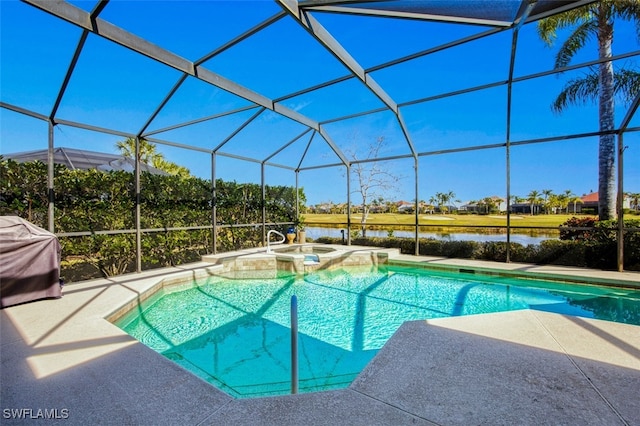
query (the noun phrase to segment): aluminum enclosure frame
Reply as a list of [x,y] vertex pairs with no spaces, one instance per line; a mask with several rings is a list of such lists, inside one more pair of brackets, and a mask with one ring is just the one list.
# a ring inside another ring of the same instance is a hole
[[[511,140],[511,113],[512,87],[514,83],[596,65],[604,60],[594,60],[566,67],[514,78],[514,66],[520,28],[527,23],[594,2],[595,0],[564,1],[560,2],[523,0],[518,2],[518,12],[509,20],[489,19],[427,13],[420,10],[402,11],[390,7],[401,2],[357,2],[337,0],[274,0],[282,10],[216,48],[199,59],[191,61],[160,47],[101,18],[101,14],[109,4],[109,0],[100,0],[90,13],[65,1],[21,0],[25,3],[83,30],[51,110],[45,114],[0,101],[1,107],[48,123],[48,191],[53,194],[53,174],[54,126],[61,125],[120,136],[147,140],[159,144],[203,152],[211,155],[212,190],[215,200],[216,156],[222,156],[261,164],[263,195],[265,183],[264,169],[266,165],[294,171],[297,190],[299,173],[325,167],[343,167],[347,176],[346,194],[348,207],[347,228],[352,226],[351,210],[350,167],[358,162],[349,159],[334,140],[325,125],[386,111],[394,115],[409,150],[408,154],[383,157],[367,161],[387,161],[412,158],[414,165],[416,255],[419,250],[418,239],[419,157],[504,147],[506,162],[506,198],[510,198],[510,151],[512,146],[560,141],[575,138],[598,136],[608,132],[594,132],[525,140]],[[136,133],[104,128],[58,118],[57,113],[89,34],[101,37],[180,72],[180,77]],[[291,19],[307,31],[311,37],[350,72],[346,75],[273,99],[256,92],[205,67],[203,63],[284,19]],[[399,103],[371,76],[374,72],[505,31],[511,32],[512,38],[508,77],[503,80],[425,98],[414,99]],[[410,106],[495,87],[507,87],[506,138],[503,143],[433,151],[418,151],[402,115],[402,108]],[[485,31],[367,68],[363,67],[314,16],[315,12],[350,14],[417,20],[461,23],[486,27]],[[250,105],[148,132],[150,125],[189,77],[197,79],[248,101]],[[383,103],[384,107],[342,116],[325,121],[317,121],[283,105],[284,101],[353,79],[358,80]],[[302,125],[306,129],[292,140],[287,141],[263,158],[251,158],[224,151],[225,145],[265,111],[270,111]],[[253,115],[218,143],[208,149],[154,137],[159,133],[247,111],[253,111]],[[623,192],[623,135],[628,132],[639,132],[640,128],[628,127],[637,111],[639,100],[637,96],[622,122],[610,132],[618,136],[618,203]],[[320,138],[335,155],[338,161],[317,166],[304,166],[304,159],[310,144],[316,137]],[[273,161],[273,156],[310,133],[307,148],[295,167]],[[141,270],[141,233],[153,231],[140,229],[140,166],[135,171],[136,193],[136,230],[104,231],[100,233],[135,233],[137,242],[137,271]],[[623,271],[622,254],[623,226],[619,219],[618,242],[618,269]],[[48,231],[54,232],[54,203],[49,195]],[[607,61],[615,61],[640,55],[640,50],[615,56]],[[216,251],[216,208],[214,203],[211,226]],[[510,243],[511,213],[507,208],[507,242]],[[263,242],[266,234],[266,216],[262,213]],[[66,233],[61,236],[87,235],[87,233]],[[188,227],[179,229],[199,229],[203,227]],[[509,247],[507,243],[507,263],[509,259]]]

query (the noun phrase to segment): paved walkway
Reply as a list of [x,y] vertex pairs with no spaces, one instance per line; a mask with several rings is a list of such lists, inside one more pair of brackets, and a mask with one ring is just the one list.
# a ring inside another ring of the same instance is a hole
[[[639,425],[640,415],[640,327],[530,310],[405,323],[348,389],[289,396],[236,400],[212,387],[141,344],[104,319],[126,300],[135,300],[167,272],[194,275],[208,264],[200,263],[178,268],[67,285],[62,299],[41,301],[8,308],[0,311],[1,400],[2,424],[41,422],[34,417],[56,416],[63,424],[185,424],[292,425],[507,424]],[[626,274],[620,281],[640,282],[640,274]],[[410,257],[425,262],[440,262],[436,259]],[[616,279],[616,273],[603,273],[610,279]],[[587,276],[599,273],[582,270]],[[564,270],[553,267],[554,274]]]

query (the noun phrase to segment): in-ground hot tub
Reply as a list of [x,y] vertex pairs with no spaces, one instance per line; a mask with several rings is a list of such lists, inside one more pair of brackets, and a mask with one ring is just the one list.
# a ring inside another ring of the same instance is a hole
[[335,247],[316,245],[298,244],[296,245],[290,245],[278,248],[273,250],[274,252],[279,253],[285,253],[308,254],[312,254],[319,255],[323,254],[332,253],[338,251]]
[[328,268],[342,263],[344,251],[330,246],[299,244],[280,247],[276,249],[272,249],[272,253],[276,254],[276,260],[278,265],[278,269],[299,273],[322,268]]
[[316,244],[293,244],[291,245],[272,245],[269,252],[264,248],[250,249],[232,253],[226,253],[202,256],[204,261],[223,266],[222,273],[232,277],[264,277],[275,276],[280,272],[302,274],[319,269],[331,269],[343,266],[375,266],[386,263],[391,253],[399,254],[398,249]]

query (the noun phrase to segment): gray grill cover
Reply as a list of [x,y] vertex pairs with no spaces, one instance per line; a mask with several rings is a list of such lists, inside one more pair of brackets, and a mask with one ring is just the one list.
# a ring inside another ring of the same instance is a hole
[[45,298],[56,298],[61,297],[61,288],[59,280],[60,272],[60,245],[55,235],[17,216],[0,216],[0,295],[2,308],[13,305]]

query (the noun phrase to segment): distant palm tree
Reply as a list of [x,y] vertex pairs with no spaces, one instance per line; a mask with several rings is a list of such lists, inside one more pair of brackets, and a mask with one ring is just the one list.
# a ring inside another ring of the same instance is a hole
[[640,210],[640,205],[639,207],[640,201],[640,193],[628,193],[624,194],[630,199],[630,207],[634,209],[636,212]]
[[544,197],[544,202],[545,208],[547,215],[549,212],[549,207],[550,207],[548,202],[549,197],[553,194],[553,191],[550,189],[543,189],[541,192]]
[[440,197],[439,198],[441,202],[441,206],[440,208],[441,212],[446,213],[448,212],[449,208],[450,201],[455,197],[455,194],[451,191],[444,193],[439,193],[435,194]]
[[[139,151],[140,161],[155,168],[166,172],[170,174],[182,177],[186,177],[190,176],[190,172],[187,168],[172,162],[165,159],[162,153],[157,152],[155,144],[141,138],[139,141]],[[122,155],[135,160],[135,147],[136,139],[130,137],[122,141],[118,141],[115,146],[120,150]]]
[[433,196],[432,195],[429,199],[430,214],[431,213],[432,215],[435,211],[435,209],[434,207],[437,202],[437,199]]
[[559,209],[561,213],[562,203],[562,196],[558,194],[551,194],[547,202],[549,210],[555,212],[553,213],[558,213]]
[[[561,199],[562,203],[561,208],[566,208],[566,212],[568,215],[568,211],[569,205],[576,196],[572,191],[567,189],[562,195]],[[575,203],[574,205],[574,213],[575,211]]]
[[582,204],[583,202],[583,201],[580,196],[574,195],[569,199],[570,204],[571,203],[573,203],[573,211],[574,215],[576,213],[577,205],[578,203]]
[[496,200],[492,197],[485,197],[482,201],[486,208],[486,213],[489,214],[493,212],[496,208]]
[[540,193],[536,190],[532,190],[528,195],[526,200],[530,202],[531,215],[535,214],[534,213],[534,207],[540,200]]
[[566,192],[565,193],[556,195],[557,205],[559,208],[560,214],[564,208],[568,209],[569,197]]
[[[156,149],[156,145],[144,139],[139,139],[140,146],[139,151],[140,156],[139,160],[144,163],[151,165],[156,158],[162,158],[162,154],[158,153]],[[135,160],[135,147],[136,139],[131,137],[130,137],[122,141],[118,141],[115,146],[120,150],[122,155]]]
[[179,165],[173,162],[167,160],[162,157],[157,157],[153,159],[151,166],[164,171],[172,175],[183,177],[190,177],[190,172],[188,168]]
[[526,198],[515,195],[511,195],[512,199],[512,202],[517,204],[522,203],[526,201]]
[[[636,22],[636,31],[640,34],[640,2],[636,0],[601,0],[538,21],[538,34],[546,44],[551,46],[555,42],[558,30],[568,28],[573,30],[561,47],[556,56],[555,65],[556,69],[569,65],[570,61],[592,36],[597,39],[600,59],[612,58],[614,18]],[[597,67],[591,67],[588,74],[569,81],[552,105],[552,109],[560,114],[568,105],[598,100],[599,106],[599,119],[601,132],[614,130],[614,96],[619,95],[626,101],[630,102],[640,90],[640,73],[634,70],[622,69],[615,71],[612,62],[601,62]],[[602,134],[599,141],[599,184],[598,188],[600,220],[614,219],[615,214],[615,204],[616,198],[614,165],[615,153],[615,134]]]
[[449,208],[451,206],[451,202],[455,202],[455,200],[456,194],[451,190],[450,190],[446,193],[447,199],[447,203]]

